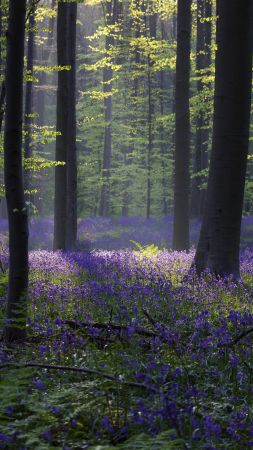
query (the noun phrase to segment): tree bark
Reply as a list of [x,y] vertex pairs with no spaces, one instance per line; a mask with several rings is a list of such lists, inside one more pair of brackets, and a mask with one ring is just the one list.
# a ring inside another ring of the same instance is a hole
[[4,162],[5,184],[9,224],[9,251],[10,255],[9,268],[8,298],[7,301],[7,319],[8,323],[4,331],[5,338],[8,342],[25,338],[26,302],[25,300],[28,283],[28,223],[27,210],[25,203],[23,184],[22,155],[22,124],[23,76],[24,45],[26,4],[26,0],[10,0],[9,5],[9,20],[7,46],[6,89],[6,105],[5,122],[4,145]]
[[[33,88],[33,80],[27,80],[26,85],[25,104],[24,127],[25,134],[24,141],[24,158],[32,158],[31,138],[31,134],[33,121],[32,114]],[[26,66],[27,77],[33,77],[34,48],[34,43],[35,11],[32,11],[29,17],[29,29],[28,33],[27,54],[27,68]],[[31,188],[31,181],[30,179],[31,175],[31,171],[25,171],[24,177],[25,195],[26,202],[28,202],[28,211],[30,211],[30,206],[31,196],[29,192]]]
[[0,132],[1,134],[3,121],[5,104],[5,95],[6,93],[4,75],[4,62],[3,47],[2,43],[3,33],[3,6],[2,1],[4,0],[0,0],[0,72],[1,82],[0,103]]
[[[167,158],[167,151],[165,143],[165,132],[163,123],[161,123],[159,131],[160,135],[160,148],[161,158],[162,178],[161,182],[162,190],[162,211],[163,215],[168,215],[168,203],[167,199],[168,191],[167,193],[168,188],[167,184],[168,174],[166,174],[166,166],[165,161]],[[166,111],[165,110],[164,92],[165,88],[165,73],[163,68],[159,73],[160,95],[160,112],[162,119]],[[161,39],[164,40],[165,38],[164,28],[164,24],[162,21],[161,26]]]
[[76,31],[77,9],[77,3],[71,3],[69,8],[68,39],[69,53],[68,57],[71,70],[67,73],[68,77],[69,90],[68,103],[69,116],[68,125],[68,135],[67,158],[67,206],[66,229],[66,249],[70,250],[75,248],[77,239],[77,160],[76,137]]
[[251,0],[240,1],[235,0],[228,2],[218,1],[217,15],[218,19],[216,36],[218,49],[216,55],[216,64],[213,140],[208,183],[207,196],[203,221],[198,245],[194,261],[197,272],[201,273],[204,269],[208,269],[216,275],[225,276],[230,275],[237,280],[239,276],[239,253],[241,221],[248,148],[251,97],[252,61],[253,39],[253,4]]
[[76,131],[75,108],[75,67],[76,27],[76,22],[77,6],[76,2],[65,3],[59,2],[58,7],[57,34],[57,47],[58,65],[63,66],[71,66],[71,70],[63,70],[58,72],[57,109],[57,130],[61,133],[56,139],[56,153],[55,157],[56,161],[66,162],[64,166],[57,166],[55,170],[55,199],[54,222],[54,250],[68,250],[73,248],[76,242],[77,222],[76,193],[76,187],[77,183],[76,176]]
[[[153,64],[149,55],[148,57],[148,117],[148,141],[147,164],[147,207],[146,216],[149,220],[151,213],[151,180],[152,158],[153,149],[154,133],[153,129],[154,123],[153,125],[154,115],[154,103],[152,93],[154,81],[153,83],[153,77],[152,70]],[[156,14],[152,14],[149,18],[149,26],[150,36],[152,39],[156,39],[156,32],[157,18]]]
[[189,102],[190,57],[191,35],[191,0],[178,0],[177,33],[177,50],[176,73],[175,113],[176,120],[175,141],[175,170],[174,193],[174,212],[173,235],[173,246],[174,250],[189,250],[189,194],[190,186],[189,167],[190,145],[190,125]]
[[[211,64],[211,22],[203,20],[210,17],[212,13],[212,7],[209,0],[198,0],[197,5],[197,31],[196,64],[196,70],[198,78],[197,85],[197,91],[199,98],[204,89],[209,86],[202,80],[203,76],[207,75]],[[208,167],[208,145],[209,135],[208,124],[205,118],[205,114],[203,110],[203,105],[197,113],[196,128],[195,155],[194,156],[194,173],[196,174]],[[203,177],[199,176],[193,179],[192,183],[191,202],[191,216],[195,218],[200,218],[203,212],[203,204],[204,202],[205,190],[201,188],[201,185],[204,181]],[[204,102],[204,97],[200,101]]]
[[[103,91],[105,95],[104,100],[104,119],[105,123],[104,134],[104,145],[102,169],[102,184],[100,202],[99,212],[101,216],[108,216],[110,211],[110,175],[111,169],[112,147],[112,84],[113,72],[110,61],[107,66],[103,70]],[[110,0],[106,2],[106,25],[114,25],[118,19],[119,11],[119,5],[118,0]],[[111,48],[114,44],[114,37],[110,34],[105,37],[105,53],[107,58]]]

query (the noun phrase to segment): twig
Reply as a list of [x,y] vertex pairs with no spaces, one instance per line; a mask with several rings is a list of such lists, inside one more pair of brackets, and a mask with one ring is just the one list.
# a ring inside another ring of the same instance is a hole
[[37,5],[39,4],[40,0],[35,0],[31,2],[31,6],[27,13],[26,18],[26,22],[27,22],[30,16],[30,15],[34,13]]
[[237,344],[238,342],[249,334],[253,332],[253,327],[243,332],[236,337],[233,342],[233,345]]
[[10,368],[21,369],[25,367],[31,367],[52,370],[56,370],[69,371],[81,373],[87,373],[87,374],[100,376],[109,380],[119,382],[120,384],[132,387],[141,388],[158,393],[156,389],[145,385],[140,383],[132,382],[122,380],[118,377],[93,369],[82,367],[78,367],[58,365],[53,365],[41,363],[33,362],[26,362],[22,364],[12,363],[5,363],[0,365],[0,369]]
[[0,133],[2,129],[2,127],[3,120],[5,109],[5,102],[6,92],[5,81],[3,81],[2,84],[1,88],[0,101]]
[[143,313],[147,318],[152,325],[155,326],[157,322],[154,320],[144,308],[142,308]]
[[[100,323],[80,322],[76,322],[72,320],[65,320],[64,323],[69,326],[73,329],[79,328],[87,328],[91,327],[107,330],[111,328],[112,329],[119,332],[124,331],[127,333],[129,327],[125,326],[111,323]],[[158,334],[151,331],[149,331],[139,327],[135,327],[135,333],[146,337],[155,337],[159,336]]]

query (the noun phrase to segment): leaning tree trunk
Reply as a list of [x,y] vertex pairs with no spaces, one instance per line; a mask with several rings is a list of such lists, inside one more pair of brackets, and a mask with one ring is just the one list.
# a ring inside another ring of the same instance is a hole
[[229,2],[223,1],[218,2],[217,41],[215,91],[213,140],[206,203],[200,237],[194,262],[198,273],[207,268],[216,275],[224,276],[232,275],[235,280],[239,277],[239,253],[241,221],[248,148],[251,98],[252,60],[253,40],[253,0],[245,0],[241,3],[237,0],[230,0]]
[[9,224],[9,251],[10,255],[9,268],[8,298],[7,301],[7,324],[4,334],[7,341],[23,339],[25,335],[26,303],[25,300],[28,283],[28,223],[27,210],[25,203],[23,184],[22,155],[22,124],[23,78],[23,72],[26,0],[10,0],[9,5],[9,21],[7,45],[6,90],[6,105],[5,122],[4,145],[4,162],[5,184]]
[[191,37],[191,0],[178,0],[177,31],[177,50],[176,73],[175,113],[176,120],[175,141],[175,169],[174,192],[174,212],[173,235],[173,246],[174,250],[189,250],[189,194],[190,186],[189,167],[190,145],[190,125],[189,102],[190,55]]
[[57,35],[57,44],[58,66],[71,66],[71,70],[62,70],[58,72],[57,109],[57,129],[61,134],[56,137],[56,161],[64,162],[66,164],[57,166],[55,170],[55,196],[54,219],[54,250],[68,250],[73,248],[76,242],[77,222],[76,193],[76,131],[75,108],[75,66],[76,24],[77,6],[77,2],[64,3],[59,1],[58,8]]

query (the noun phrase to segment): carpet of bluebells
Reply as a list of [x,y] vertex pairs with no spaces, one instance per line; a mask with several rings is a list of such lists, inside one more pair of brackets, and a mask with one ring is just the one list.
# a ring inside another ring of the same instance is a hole
[[[0,449],[64,449],[111,450],[115,448],[124,450],[195,449],[213,450],[218,449],[244,450],[253,448],[253,252],[250,248],[251,218],[244,219],[241,260],[241,280],[236,284],[229,279],[216,279],[207,272],[198,278],[191,267],[194,251],[178,253],[168,250],[170,243],[171,220],[167,218],[148,222],[141,218],[123,219],[116,221],[89,218],[79,223],[79,251],[71,253],[54,252],[45,249],[51,243],[52,223],[49,218],[32,224],[30,260],[29,313],[26,344],[7,347],[0,343]],[[0,328],[4,324],[8,262],[3,221],[0,261]],[[198,223],[192,225],[192,242],[197,237]]]

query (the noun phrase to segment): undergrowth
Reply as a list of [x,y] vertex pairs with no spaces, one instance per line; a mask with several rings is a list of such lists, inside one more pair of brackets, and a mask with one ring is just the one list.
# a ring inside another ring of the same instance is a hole
[[[138,250],[63,254],[38,251],[30,254],[31,275],[29,292],[30,304],[26,343],[9,347],[0,344],[0,449],[87,449],[91,450],[134,449],[139,450],[178,449],[250,449],[253,445],[252,390],[253,360],[251,327],[253,327],[251,253],[246,253],[242,259],[242,279],[237,285],[230,280],[215,279],[207,272],[200,280],[190,269],[192,254],[161,251],[155,246],[136,246]],[[5,263],[0,280],[2,327],[4,323],[4,312],[8,270]]]

